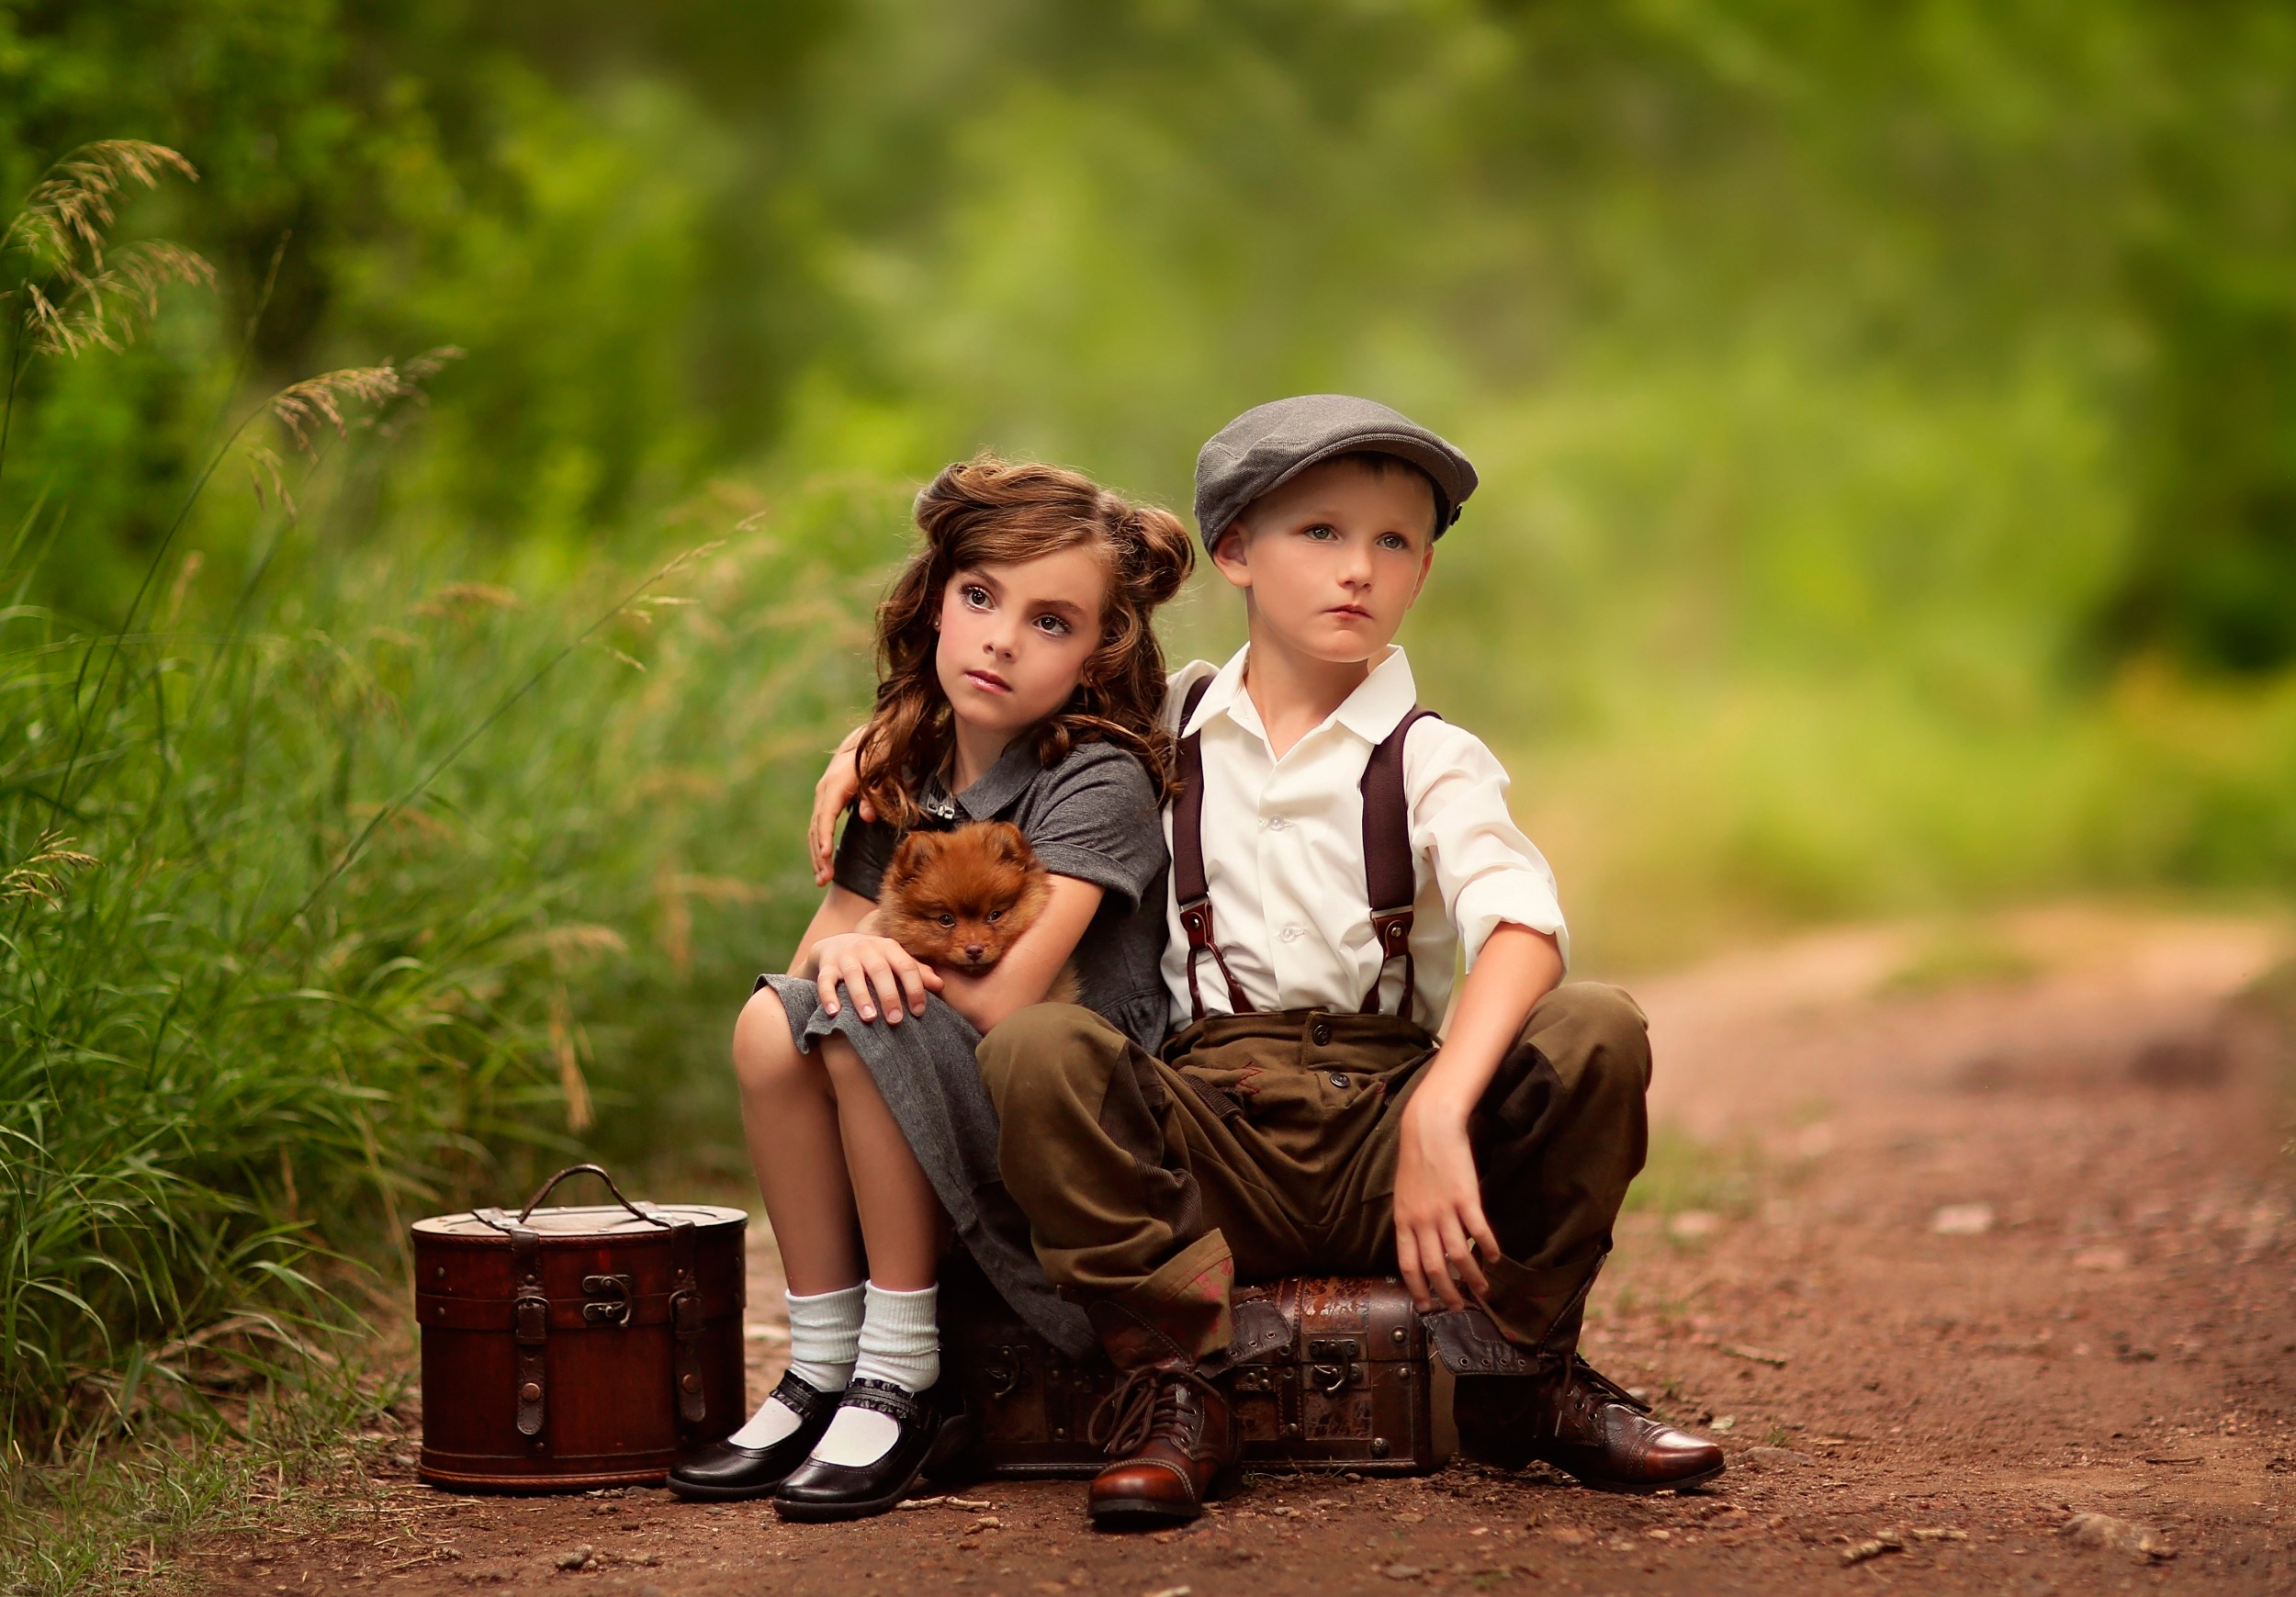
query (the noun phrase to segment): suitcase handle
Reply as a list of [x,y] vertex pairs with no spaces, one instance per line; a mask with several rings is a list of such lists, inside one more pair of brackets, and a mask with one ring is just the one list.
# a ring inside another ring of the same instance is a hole
[[586,1174],[594,1175],[602,1181],[615,1200],[638,1220],[669,1229],[670,1222],[642,1210],[625,1197],[607,1171],[596,1164],[582,1164],[562,1169],[547,1179],[530,1199],[517,1218],[522,1225],[560,1183],[570,1176]]

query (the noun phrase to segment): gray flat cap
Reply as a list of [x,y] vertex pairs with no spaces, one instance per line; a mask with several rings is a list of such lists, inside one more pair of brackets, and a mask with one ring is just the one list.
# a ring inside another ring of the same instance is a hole
[[1478,486],[1478,474],[1463,454],[1440,436],[1386,406],[1351,395],[1322,394],[1293,397],[1257,406],[1234,419],[1201,447],[1196,467],[1194,509],[1208,550],[1250,502],[1311,467],[1345,453],[1367,451],[1397,456],[1425,471],[1437,489],[1436,537],[1457,521],[1460,507]]

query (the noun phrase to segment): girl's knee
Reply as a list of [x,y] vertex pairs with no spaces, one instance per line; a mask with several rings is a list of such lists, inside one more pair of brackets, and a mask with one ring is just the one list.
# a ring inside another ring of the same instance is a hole
[[737,1080],[746,1090],[766,1089],[793,1082],[816,1071],[817,1063],[796,1048],[784,1007],[772,988],[760,988],[746,1004],[737,1022],[731,1050],[733,1065]]

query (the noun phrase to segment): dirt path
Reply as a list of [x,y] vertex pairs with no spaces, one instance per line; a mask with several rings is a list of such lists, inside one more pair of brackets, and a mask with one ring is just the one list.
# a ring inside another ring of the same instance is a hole
[[[446,1497],[388,1472],[375,1507],[344,1513],[336,1535],[290,1545],[216,1545],[196,1561],[213,1592],[779,1593],[895,1591],[1323,1594],[1424,1587],[1528,1591],[2296,1591],[2296,1206],[2290,1201],[2286,1082],[2296,1035],[2231,998],[2286,950],[2278,927],[2059,911],[1940,936],[1908,928],[1830,934],[1642,984],[1660,1059],[1653,1108],[1668,1128],[1597,1299],[1587,1350],[1598,1364],[1729,1448],[1733,1468],[1716,1488],[1684,1497],[1604,1498],[1541,1470],[1509,1478],[1462,1466],[1419,1482],[1261,1478],[1187,1532],[1114,1539],[1086,1530],[1075,1485],[989,1483],[970,1493],[989,1509],[942,1503],[848,1527],[784,1528],[760,1505],[695,1509],[654,1491],[550,1500]],[[2151,1529],[2155,1551],[2086,1546],[2060,1528],[2089,1513]],[[780,1328],[752,1326],[758,1389],[772,1373]],[[771,1303],[771,1259],[754,1260],[752,1295]]]

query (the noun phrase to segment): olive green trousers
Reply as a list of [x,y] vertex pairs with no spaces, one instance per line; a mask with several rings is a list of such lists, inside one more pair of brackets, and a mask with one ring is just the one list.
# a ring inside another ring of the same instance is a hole
[[[1006,1186],[1028,1218],[1035,1254],[1062,1293],[1084,1303],[1120,1364],[1157,1357],[1205,1358],[1230,1345],[1232,1283],[1300,1274],[1391,1274],[1395,1268],[1392,1203],[1401,1114],[1436,1044],[1426,1029],[1395,1017],[1316,1010],[1210,1018],[1176,1034],[1154,1058],[1089,1009],[1045,1004],[1022,1010],[985,1035],[976,1052],[984,1083],[999,1116],[999,1165]],[[1491,1288],[1484,1305],[1511,1341],[1557,1357],[1575,1345],[1586,1292],[1610,1245],[1614,1219],[1647,1153],[1646,1094],[1651,1068],[1645,1016],[1618,988],[1570,983],[1539,1001],[1470,1117],[1469,1137],[1487,1217],[1504,1256],[1482,1262]]]

